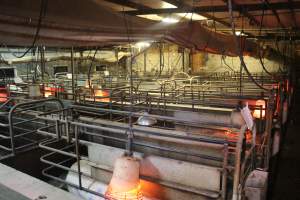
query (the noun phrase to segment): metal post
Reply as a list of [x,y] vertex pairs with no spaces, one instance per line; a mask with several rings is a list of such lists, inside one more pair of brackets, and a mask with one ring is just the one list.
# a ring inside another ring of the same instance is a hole
[[241,64],[240,69],[240,78],[239,83],[240,87],[239,91],[241,97],[242,94],[242,80],[243,76],[242,78],[243,68]]
[[160,68],[159,73],[160,71],[159,75],[161,75],[164,63],[162,62],[164,62],[163,59],[163,48],[162,43],[159,43],[159,59],[160,63],[159,70]]
[[234,172],[233,189],[233,195],[232,200],[238,200],[239,198],[239,189],[240,181],[241,163],[241,156],[243,143],[245,135],[245,133],[247,129],[247,125],[243,125],[240,130],[239,137],[236,145],[235,156],[235,165]]
[[58,120],[56,120],[55,123],[55,129],[57,137],[57,140],[60,140],[61,138],[61,134],[60,123],[59,125],[60,121]]
[[144,77],[146,75],[147,61],[147,52],[145,49],[144,54]]
[[182,69],[184,73],[185,71],[185,52],[183,48],[182,53]]
[[75,146],[76,154],[77,162],[78,174],[79,188],[82,189],[82,182],[81,178],[82,179],[81,175],[80,164],[79,143],[78,130],[78,126],[73,127],[75,128]]
[[228,171],[227,167],[228,163],[228,144],[224,144],[224,148],[223,152],[224,150],[223,166],[222,183],[222,199],[226,200],[224,199],[226,199],[227,192],[226,194],[227,188],[227,179]]
[[73,100],[75,100],[75,88],[74,73],[74,50],[72,46],[71,51],[71,67],[72,81],[72,90]]
[[41,78],[43,82],[44,80],[45,66],[45,61],[44,48],[46,47],[40,47],[40,57],[41,61],[40,59],[41,67]]
[[133,154],[132,148],[133,140],[133,132],[132,127],[133,129],[132,120],[132,113],[130,113],[129,116],[129,134],[127,131],[127,138],[126,151],[126,155],[128,156],[132,156]]

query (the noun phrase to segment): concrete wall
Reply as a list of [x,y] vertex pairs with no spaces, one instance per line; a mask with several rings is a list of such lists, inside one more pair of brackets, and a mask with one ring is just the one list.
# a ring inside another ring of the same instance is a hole
[[[225,57],[223,60],[221,55],[218,55],[195,51],[191,52],[190,50],[179,47],[177,45],[164,43],[152,43],[150,47],[145,49],[132,48],[134,57],[132,61],[133,73],[134,76],[158,76],[160,75],[170,77],[178,73],[183,71],[192,75],[197,75],[207,73],[233,71],[240,72],[240,61],[238,57]],[[95,72],[95,66],[100,65],[106,65],[111,75],[127,75],[131,64],[129,57],[131,53],[119,51],[118,55],[119,63],[117,63],[116,52],[112,50],[99,50],[93,63],[92,72]],[[46,61],[46,72],[51,75],[53,75],[53,66],[61,65],[69,67],[69,72],[71,72],[70,51],[65,50],[61,51],[48,51],[46,50],[45,55]],[[39,61],[36,63],[31,62],[37,58],[29,54],[25,57],[21,59],[13,57],[10,52],[0,54],[11,66],[17,66],[20,75],[25,75],[34,71],[36,64],[40,65]],[[87,74],[87,72],[94,54],[94,50],[79,53],[75,53],[75,73]],[[258,59],[246,56],[244,58],[248,68],[253,73],[259,73],[264,72]],[[266,59],[264,59],[265,67],[271,72],[277,72],[281,64],[277,62]],[[0,64],[0,66],[5,65],[7,64]],[[228,66],[225,65],[224,60],[225,61]]]
[[[134,58],[133,63],[133,69],[136,74],[141,75],[160,75],[158,74],[165,75],[173,75],[179,72],[183,71],[188,72],[189,68],[189,50],[181,48],[176,45],[168,44],[164,44],[154,43],[151,47],[144,51]],[[162,52],[161,57],[160,56],[160,51]]]
[[[5,67],[10,66],[17,67],[19,76],[20,75],[32,77],[31,76],[34,72],[36,67],[38,67],[38,71],[40,71],[40,55],[33,55],[29,52],[24,58],[16,58],[9,52],[2,53],[0,54],[5,62],[0,62],[0,67]],[[93,62],[91,71],[93,74],[96,70],[96,66],[103,65],[107,66],[107,70],[108,70],[113,74],[120,74],[118,73],[126,71],[126,66],[124,62],[122,62],[122,57],[127,54],[121,53],[119,55],[119,65],[117,64],[117,60],[114,51],[100,51],[100,49],[97,53]],[[71,72],[71,62],[70,58],[71,54],[70,51],[65,50],[49,51],[46,48],[45,55],[45,68],[46,74],[45,78],[48,78],[47,74],[53,77],[54,73],[54,66],[68,66],[68,72]],[[87,74],[89,68],[94,55],[94,50],[90,51],[85,51],[81,53],[74,53],[74,66],[76,74]],[[17,52],[19,50],[14,50]],[[0,51],[6,51],[5,50]]]
[[[233,71],[239,72],[240,70],[240,61],[239,57],[231,57],[227,56],[223,60],[221,55],[210,54],[206,53],[201,53],[204,60],[202,63],[193,63],[193,67],[197,69],[198,67],[198,72],[197,70],[196,74],[200,72],[218,72]],[[255,73],[263,73],[264,71],[259,60],[259,59],[253,57],[245,56],[244,59],[247,66],[250,72]],[[278,72],[279,68],[282,65],[279,63],[271,60],[265,59],[263,59],[264,64],[266,69],[270,72]]]
[[[181,49],[177,45],[167,44],[163,44],[162,49],[162,58],[164,61],[162,67],[162,75],[173,75],[179,72],[183,71],[193,75],[196,75],[204,73],[223,72],[229,71],[233,71],[240,72],[240,61],[239,57],[231,57],[227,56],[222,59],[222,55],[211,54],[202,52],[194,52],[190,54],[190,51],[186,49]],[[133,61],[133,68],[135,73],[141,75],[145,74],[148,75],[158,75],[160,71],[160,53],[159,44],[153,44],[150,48],[136,57]],[[251,73],[263,73],[264,71],[260,63],[259,59],[253,57],[245,56],[244,59],[247,66]],[[263,59],[265,67],[269,72],[279,72],[279,67],[283,64],[267,59]],[[145,63],[146,65],[146,72],[145,69]],[[146,59],[144,58],[146,53]],[[227,67],[225,63],[228,65]]]

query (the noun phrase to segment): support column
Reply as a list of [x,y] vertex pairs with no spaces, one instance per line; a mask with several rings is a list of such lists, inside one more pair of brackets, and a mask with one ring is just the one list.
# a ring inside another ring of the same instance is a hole
[[71,67],[72,81],[72,88],[73,100],[75,100],[75,88],[74,73],[74,50],[72,46],[71,51]]

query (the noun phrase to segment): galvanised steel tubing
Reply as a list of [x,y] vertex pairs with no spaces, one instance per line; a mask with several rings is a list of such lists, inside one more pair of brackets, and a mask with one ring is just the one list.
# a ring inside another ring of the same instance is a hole
[[[77,108],[82,109],[88,109],[98,112],[96,111],[110,112],[116,114],[128,115],[132,114],[133,117],[137,117],[144,116],[144,114],[143,113],[135,112],[132,113],[133,112],[126,111],[114,110],[102,108],[89,108],[82,106],[73,105],[72,108],[75,109]],[[155,115],[149,114],[148,117],[153,117],[153,118],[167,121],[176,122],[180,122],[184,124],[184,123],[189,124],[191,124],[190,121],[186,120],[181,120],[177,119],[174,117],[163,116],[159,115]],[[218,127],[225,127],[229,126],[225,124],[221,124],[219,125],[215,125],[217,130]],[[205,123],[203,121],[203,125],[204,124],[210,125],[211,124]]]
[[[218,127],[220,126],[214,126],[212,127],[208,125],[209,126],[204,126],[203,124],[199,125],[200,124],[194,124],[192,125],[197,127],[204,128],[219,130],[224,131],[228,130],[229,129],[222,127],[224,126]],[[153,115],[148,115],[153,117],[156,118],[161,118],[161,116]],[[122,111],[121,110],[122,114],[119,114],[123,116],[124,115],[123,113],[128,111]],[[98,110],[98,113],[100,109],[92,109],[97,112]],[[142,116],[144,114],[138,113],[135,114]],[[89,109],[86,107],[82,107],[81,105],[81,108]],[[177,120],[178,122],[182,122],[182,120]],[[73,108],[76,110],[76,109],[74,106]],[[116,112],[120,113],[119,111]],[[80,110],[77,111],[80,112]],[[190,125],[192,124],[190,123],[189,123]],[[170,121],[172,121],[171,119]],[[176,121],[175,119],[174,121]]]
[[37,117],[30,119],[21,121],[19,122],[14,123],[13,126],[14,126],[25,123],[34,121],[38,119]]
[[80,162],[80,158],[81,158],[79,150],[79,136],[78,138],[79,131],[77,126],[74,127],[75,131],[75,146],[76,156],[77,162],[78,178],[80,191],[82,188],[82,179],[81,175],[82,175],[81,171]]
[[36,132],[36,130],[32,130],[30,131],[13,136],[16,138],[21,137],[28,134],[31,134]]
[[[58,168],[60,168],[64,170],[71,171],[75,173],[79,172],[69,167],[67,167],[63,165],[60,165],[64,162],[67,162],[73,160],[77,160],[73,157],[69,158],[68,159],[58,163],[52,162],[54,161],[47,160],[47,158],[56,154],[60,154],[56,152],[51,152],[47,154],[42,156],[40,159],[40,161],[50,165],[52,165]],[[65,147],[59,150],[65,150],[71,147],[72,146],[68,146],[66,147]],[[90,175],[83,173],[85,172],[81,172],[83,175],[88,176]]]
[[241,154],[242,150],[243,142],[245,135],[245,133],[247,129],[247,125],[243,125],[240,130],[239,136],[236,147],[235,156],[235,166],[234,171],[233,188],[233,193],[232,200],[238,200],[239,198],[239,190],[238,192],[240,182],[241,164]]
[[[14,113],[25,112],[23,111],[33,110],[34,109],[43,107],[45,105],[40,105],[36,106],[28,107],[18,110],[18,109],[14,111]],[[29,103],[31,102],[26,102]]]
[[70,110],[70,108],[66,108],[62,109],[56,110],[44,112],[38,115],[39,116],[47,115],[52,114],[59,112],[62,112],[66,110]]
[[[230,96],[226,95],[228,96],[222,95],[223,96],[217,95],[210,95],[210,96],[206,98],[208,99],[215,98],[216,100],[220,100],[221,98],[224,99],[224,98],[228,100],[257,100],[263,98],[260,96],[254,97],[250,97],[234,96]],[[169,100],[166,102],[170,103],[174,103],[178,102],[178,100],[173,98],[172,99],[170,95],[170,98],[166,98]],[[203,104],[203,98],[200,102],[200,99],[197,99],[197,100],[194,98],[193,102],[198,102],[200,103],[196,103],[200,105]],[[190,101],[182,100],[181,101],[182,104],[187,103],[187,104],[191,102]],[[152,99],[158,99],[158,97],[153,96]],[[223,105],[226,107],[226,104]],[[195,95],[197,95],[196,93]],[[209,103],[208,101],[207,103]]]
[[[44,142],[39,143],[39,147],[47,150],[61,154],[67,156],[71,157],[76,158],[76,154],[71,153],[67,152],[57,149],[56,149],[52,147],[47,146],[47,145],[57,142],[57,139],[55,138],[53,139],[44,141]],[[73,145],[69,145],[68,147],[75,146]]]
[[0,110],[3,108],[9,103],[15,99],[11,98],[9,99],[4,103],[2,105],[1,103]]
[[228,169],[229,171],[228,164],[228,152],[229,154],[228,144],[224,144],[224,148],[223,150],[224,154],[223,161],[222,169],[223,167],[222,178],[222,183],[221,196],[223,200],[227,199],[226,198],[227,192],[227,185]]
[[[75,188],[92,194],[98,196],[103,197],[101,198],[105,198],[105,196],[98,192],[93,191],[85,188],[83,187],[81,188],[77,185],[69,182],[65,180],[52,175],[47,172],[48,171],[54,168],[55,167],[51,166],[47,168],[42,171],[42,174],[47,177],[60,182]],[[118,200],[116,199],[111,199],[114,200]]]
[[[188,153],[180,151],[173,149],[169,149],[160,147],[153,145],[149,145],[133,141],[134,146],[135,145],[144,146],[146,147],[158,149],[175,153],[186,154]],[[107,136],[100,134],[93,133],[85,131],[82,133],[85,133],[90,135],[99,137],[103,137],[115,140],[122,142],[127,142],[127,139],[121,139],[113,137]],[[188,155],[204,158],[202,159],[208,159],[217,161],[221,161],[223,160],[216,157],[207,156],[202,154],[191,154],[189,153]],[[121,132],[117,129],[108,128],[104,127],[99,127],[99,129],[116,133],[120,133]],[[42,144],[38,145],[44,149],[46,144],[41,143]],[[52,141],[55,142],[55,140],[53,140],[45,143],[50,144]],[[54,150],[47,146],[45,147],[49,149],[47,150]],[[83,124],[79,124],[76,126],[80,126],[83,127]],[[41,129],[37,131],[41,133]],[[57,153],[61,153],[62,152],[56,151]],[[90,126],[87,127],[91,128]],[[126,133],[126,131],[123,132]],[[50,134],[48,133],[47,133],[48,135]],[[54,136],[54,134],[51,135]],[[73,156],[75,156],[74,153]],[[84,127],[86,127],[85,125]],[[65,138],[67,138],[66,136]],[[66,155],[65,153],[64,155]]]
[[[171,108],[166,108],[166,111],[171,111],[169,112],[175,111],[177,111],[183,108],[181,107],[180,106],[177,110],[176,108],[177,104],[172,105],[168,106],[169,107]],[[218,107],[220,107],[225,108],[225,107],[229,109],[231,108],[235,108],[236,106],[236,104],[230,104],[230,107],[228,103],[226,106],[218,104],[217,108]],[[150,106],[135,106],[135,108],[144,109],[146,109]],[[250,105],[248,106],[252,109],[256,109],[258,107],[256,106],[250,106]],[[197,110],[200,111],[204,109],[199,108],[195,108],[196,112]],[[115,104],[114,107],[121,107],[121,105]],[[154,108],[150,108],[155,110],[157,109],[161,110],[160,109],[156,107],[152,107]],[[207,105],[206,102],[202,102],[201,105]],[[261,110],[266,110],[266,108],[262,108]],[[208,104],[211,105],[212,105],[212,103]],[[189,109],[188,107],[185,108]],[[260,105],[259,108],[261,107]]]
[[[56,126],[54,125],[50,125],[46,127],[44,127],[37,129],[37,133],[41,134],[42,135],[51,136],[52,138],[56,138],[56,139],[52,139],[51,141],[48,139],[47,141],[43,141],[43,142],[47,142],[48,141],[49,143],[47,144],[50,144],[56,142],[57,142],[57,135],[56,133],[51,133],[47,131],[43,130],[46,129],[51,128]],[[79,141],[83,144],[88,145],[94,144],[93,143],[86,141],[82,141],[83,140]],[[62,135],[61,138],[64,139],[68,141],[68,140],[67,136]],[[75,139],[73,138],[71,138],[71,142],[75,141]],[[43,147],[42,145],[42,147],[39,145],[42,149]],[[58,151],[57,153],[59,153]]]
[[254,123],[251,132],[252,130],[252,143],[251,147],[248,151],[248,152],[245,156],[243,160],[243,162],[241,166],[241,174],[242,174],[245,176],[241,178],[243,179],[247,177],[244,177],[248,174],[245,173],[245,169],[247,164],[248,159],[252,159],[253,162],[250,163],[255,165],[253,166],[254,165],[250,165],[251,170],[252,169],[256,167],[255,164],[254,160],[256,155],[256,124]]
[[[214,100],[212,100],[209,98],[205,101],[197,99],[187,100],[181,100],[179,101],[175,99],[171,98],[167,100],[162,101],[165,102],[162,104],[168,103],[179,104],[177,103],[184,104],[191,104],[199,106],[203,105],[205,106],[209,105],[210,106],[221,107],[234,108],[236,104],[224,104],[220,102],[218,102],[213,103]],[[234,100],[232,96],[232,100],[237,101],[240,99],[245,99],[243,100],[250,99],[251,98],[248,98],[234,97]],[[111,107],[112,107],[112,104],[109,104],[104,102],[102,103],[101,103],[103,106],[108,105]],[[148,105],[150,104],[147,102],[139,102],[134,105],[138,105],[144,103]],[[152,103],[154,99],[158,99],[154,97],[152,97],[151,99]],[[261,99],[257,97],[256,99]],[[99,107],[101,105],[99,104],[98,104]],[[215,99],[217,100],[219,101],[219,99]],[[222,98],[221,97],[218,97],[218,98]],[[222,97],[223,98],[225,98],[226,97]],[[150,99],[148,98],[147,98],[148,100]],[[252,97],[251,99],[253,99]],[[92,103],[91,105],[93,105]]]
[[40,161],[49,165],[52,166],[68,171],[70,171],[76,173],[77,173],[77,171],[70,168],[71,167],[67,167],[63,165],[61,165],[61,164],[72,161],[73,160],[77,160],[73,158],[69,158],[62,161],[58,163],[55,163],[44,158],[48,158],[47,157],[55,154],[55,152],[51,152],[51,153],[45,155],[40,158]]
[[[106,115],[109,115],[111,113],[97,113],[86,111],[80,110],[79,112],[81,113],[95,115],[93,116],[98,116],[102,117]],[[77,109],[76,111],[78,111]]]
[[[14,119],[21,120],[23,120],[25,118],[15,117],[14,118]],[[37,121],[34,122],[37,124],[44,125],[44,123]],[[21,130],[21,127],[14,127],[16,128],[20,128]]]
[[[173,121],[178,122],[183,122],[181,123],[187,125],[187,124],[192,126],[194,127],[210,129],[223,131],[227,131],[229,127],[231,128],[235,128],[226,124],[226,125],[219,124],[217,125],[211,125],[210,123],[206,122],[202,122],[201,124],[197,123],[183,123],[186,121],[176,119],[176,120],[172,121],[174,120],[167,120],[165,121],[175,122]],[[151,116],[155,118],[156,118],[157,115],[149,115],[147,116]],[[74,109],[78,112],[83,112],[80,110]],[[118,115],[125,116],[127,115],[122,114],[124,115],[120,114]],[[138,128],[140,127],[135,127]],[[170,111],[169,109],[168,111]]]
[[[189,156],[198,157],[204,159],[216,161],[222,162],[223,160],[224,159],[216,157],[210,156],[209,156],[202,154],[189,153],[182,151],[170,148],[166,148],[154,145],[149,145],[144,143],[138,142],[133,141],[132,143],[133,145],[146,147],[160,150],[165,151],[171,152],[172,153],[176,153]],[[99,133],[94,133],[86,131],[81,131],[81,133],[94,136],[99,137],[110,139],[117,141],[126,143],[127,141],[127,139],[120,139],[115,137],[109,136],[104,135]]]
[[[45,161],[50,163],[51,166],[48,167],[43,170],[42,169],[42,174],[47,177],[52,178],[50,179],[56,180],[70,186],[84,191],[104,198],[104,195],[101,194],[85,188],[83,187],[78,186],[65,180],[52,175],[48,173],[48,171],[56,167],[67,171],[70,172],[70,171],[74,173],[78,174],[78,171],[72,169],[64,166],[61,164],[63,164],[70,161],[75,158],[71,158],[64,160],[58,163],[54,163],[50,161]],[[94,178],[89,175],[84,173],[81,173],[85,176],[89,178]]]
[[9,124],[0,123],[0,127],[9,127]]
[[[50,165],[54,166],[54,167],[62,169],[68,171],[75,173],[78,173],[78,171],[66,166],[62,165],[64,163],[69,162],[73,160],[77,160],[73,158],[69,158],[62,161],[58,163],[55,163],[46,159],[48,157],[55,154],[55,152],[51,152],[51,153],[45,155],[41,157],[40,161]],[[93,178],[93,177],[83,172],[81,172],[81,174],[87,177],[92,178]]]
[[34,105],[34,104],[50,102],[52,101],[57,102],[61,109],[65,108],[64,107],[63,104],[60,100],[56,99],[42,99],[44,100],[40,100],[28,102],[17,104],[11,108],[8,115],[9,127],[9,131],[11,142],[11,150],[13,155],[15,155],[16,154],[15,149],[14,139],[13,122],[13,114],[15,113],[16,109],[18,109],[23,106]]
[[[80,177],[80,172],[64,166],[60,164],[62,164],[62,162],[66,162],[68,161],[63,161],[60,163],[58,163],[58,164],[48,160],[43,159],[42,161],[46,161],[44,162],[51,165],[54,165],[47,168],[46,169],[42,171],[46,173],[47,174],[42,173],[46,176],[52,178],[54,178],[54,180],[58,180],[58,178],[53,176],[52,175],[48,176],[49,174],[45,172],[48,170],[53,169],[53,166],[69,171],[71,171],[78,174]],[[147,180],[153,181],[160,184],[174,188],[174,187],[178,189],[182,189],[183,188],[176,187],[172,185],[156,180],[155,180],[151,178],[142,176],[142,178],[145,178]],[[56,153],[57,152],[51,152],[51,153],[46,156],[50,156]],[[82,186],[81,188],[79,183],[79,187],[77,185],[77,188],[84,190],[84,189]],[[79,141],[77,142],[80,143],[82,141],[77,138],[74,139]],[[83,173],[81,173],[83,175],[90,177],[90,176]],[[188,191],[195,193],[195,191],[189,190]],[[69,185],[65,180],[62,180],[66,182],[63,182]],[[125,139],[122,141],[127,142],[127,140]],[[75,153],[77,154],[76,156],[78,156],[79,152]],[[74,157],[75,159],[75,154],[74,155],[73,159]],[[88,190],[87,190],[88,192],[90,191]],[[222,171],[221,168],[220,170]],[[96,134],[95,136],[97,136]],[[65,147],[64,149],[66,149]],[[62,150],[61,148],[60,150]],[[80,166],[80,163],[79,164]]]
[[[225,140],[221,140],[206,138],[195,137],[189,136],[185,136],[168,134],[161,132],[157,132],[160,130],[151,131],[147,131],[142,128],[133,127],[133,131],[139,131],[144,132],[148,134],[156,136],[160,136],[168,138],[179,139],[189,140],[195,142],[200,142],[209,143],[212,145],[216,145],[214,146],[219,147],[226,143],[230,143],[229,142]],[[122,127],[118,126],[117,128],[111,128],[88,124],[77,122],[69,122],[73,125],[77,125],[89,128],[92,128],[97,130],[101,130],[108,131],[116,133],[125,133],[128,129],[130,127]],[[123,131],[120,129],[124,129]]]
[[266,126],[264,135],[266,139],[267,144],[266,153],[265,163],[263,167],[267,170],[269,167],[269,160],[271,156],[271,137],[272,137],[271,133],[273,126],[273,110],[272,105],[269,105],[268,109],[266,111]]

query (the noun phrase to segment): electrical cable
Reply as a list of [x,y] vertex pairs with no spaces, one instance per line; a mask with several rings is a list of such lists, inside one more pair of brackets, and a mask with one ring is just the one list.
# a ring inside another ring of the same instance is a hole
[[91,72],[92,66],[96,56],[98,50],[98,46],[95,51],[92,59],[88,70],[88,79],[89,89],[91,89]]
[[13,52],[11,52],[9,48],[5,45],[7,48],[12,54],[14,56],[17,58],[22,58],[30,52],[30,50],[34,48],[38,39],[39,34],[41,27],[43,17],[45,17],[46,13],[48,0],[41,0],[41,3],[39,17],[37,26],[33,41],[30,47],[21,55],[17,55]]
[[[260,49],[257,51],[259,51],[258,54],[260,63],[262,67],[262,68],[268,75],[273,76],[273,74],[268,71],[265,66],[263,61]],[[263,7],[261,21],[260,21],[259,36],[261,36],[261,32],[264,18],[265,12],[265,7]],[[263,3],[265,3],[264,0]]]
[[[277,50],[277,51],[281,56],[281,52],[280,49],[278,45],[278,40],[275,41],[275,46]],[[281,70],[280,64],[279,62],[278,70],[283,73],[284,72],[282,68]],[[285,58],[283,54],[283,61],[284,63],[282,63],[283,65],[284,68],[285,63]]]
[[223,54],[222,53],[221,60],[221,64],[223,62],[227,68],[228,68],[232,71],[235,72],[235,70],[228,65],[225,59],[226,59],[226,56]]
[[[130,79],[130,112],[133,112],[133,105],[134,101],[133,96],[133,72],[132,65],[133,59],[132,46],[130,42],[130,36],[128,23],[126,18],[125,9],[123,5],[123,15],[124,23],[126,30],[127,37],[130,50],[130,67],[129,71]],[[125,155],[128,156],[133,156],[133,148],[132,146],[134,134],[133,133],[133,120],[131,114],[129,117],[129,132],[128,134],[126,129],[127,138],[128,140],[126,144],[126,148]]]
[[230,16],[231,26],[233,35],[235,39],[235,42],[236,48],[238,52],[241,64],[241,65],[247,74],[250,80],[258,87],[264,90],[268,91],[270,90],[266,88],[259,84],[253,77],[247,67],[243,57],[243,53],[240,46],[239,39],[236,35],[235,30],[235,26],[233,17],[232,0],[228,0],[228,9]]

